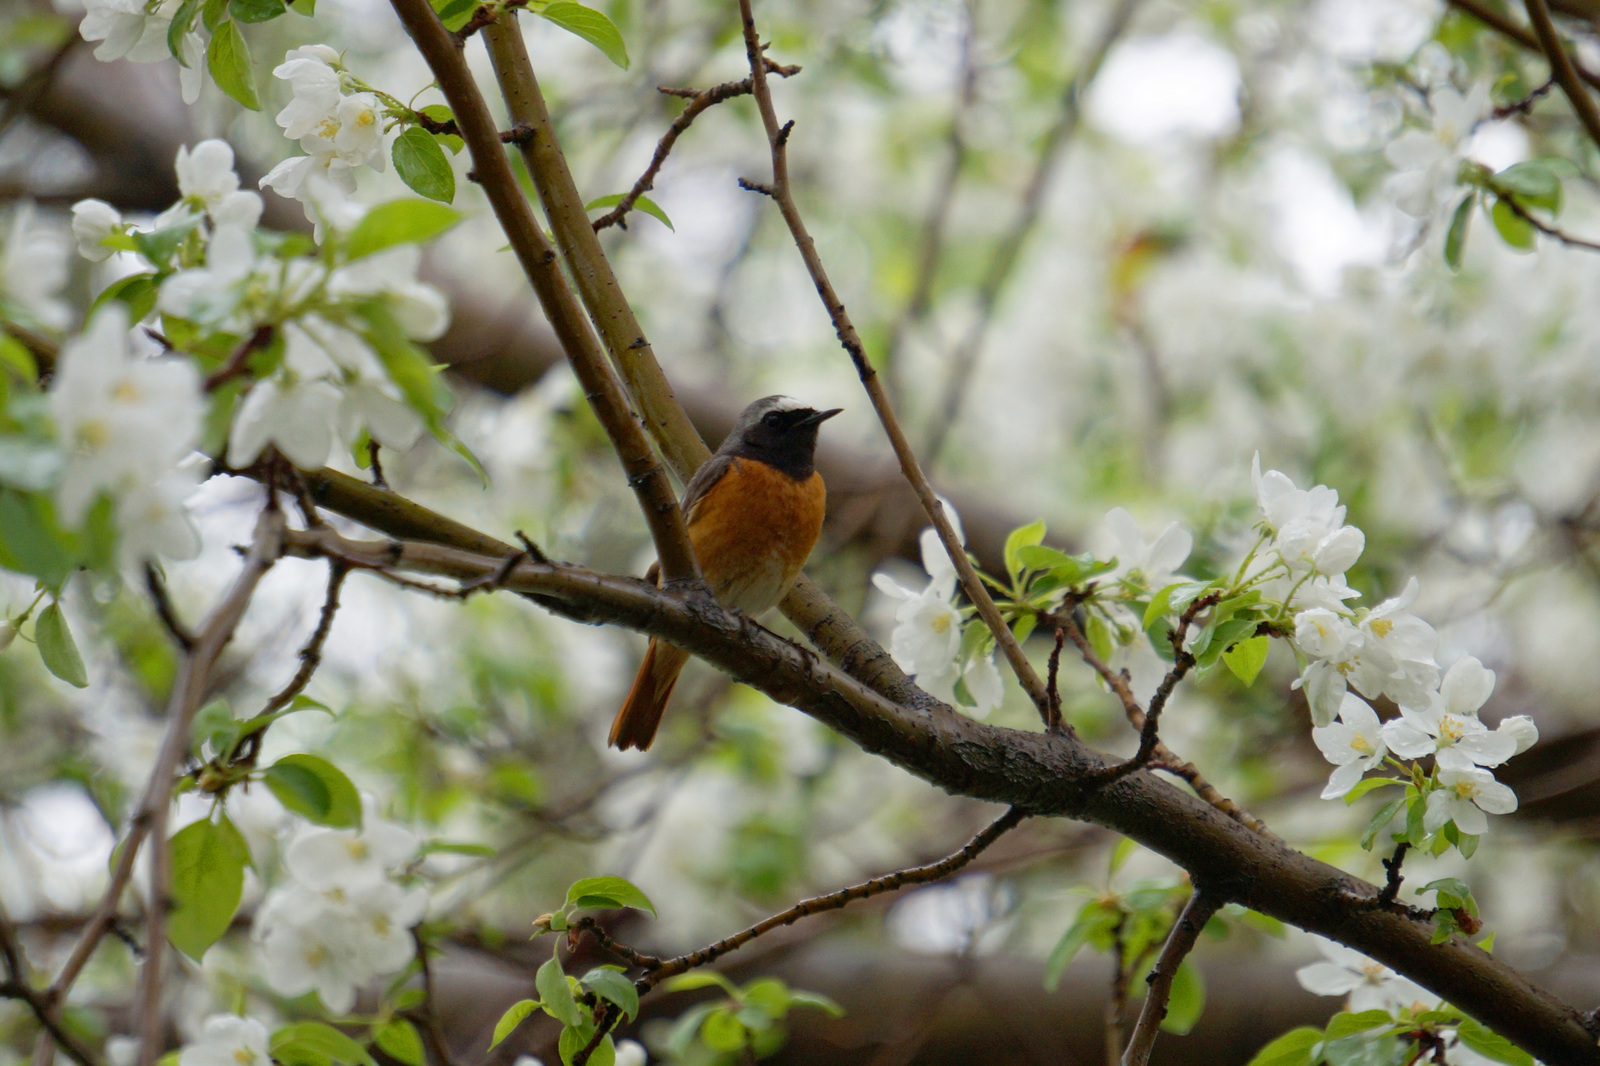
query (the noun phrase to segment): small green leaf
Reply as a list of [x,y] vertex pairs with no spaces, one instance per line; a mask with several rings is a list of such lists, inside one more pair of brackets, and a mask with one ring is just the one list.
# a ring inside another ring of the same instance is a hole
[[494,1027],[490,1048],[492,1050],[515,1030],[521,1022],[542,1006],[539,1001],[532,999],[524,999],[514,1004],[506,1010]]
[[397,172],[405,184],[420,195],[447,204],[453,201],[455,193],[455,175],[435,137],[419,127],[413,126],[401,133],[392,146],[391,153]]
[[49,671],[58,678],[78,688],[87,687],[87,677],[84,662],[58,603],[53,602],[39,614],[36,622],[35,637],[42,660]]
[[1444,249],[1445,261],[1452,272],[1460,272],[1464,245],[1477,197],[1475,192],[1463,199],[1454,212],[1447,233]]
[[289,0],[288,9],[297,14],[306,17],[314,17],[315,13],[315,4],[316,0]]
[[1517,215],[1503,197],[1497,197],[1491,212],[1491,217],[1497,231],[1508,246],[1520,251],[1530,251],[1534,248],[1536,240],[1536,230],[1527,220]]
[[1341,1012],[1330,1019],[1326,1031],[1326,1038],[1330,1040],[1338,1039],[1392,1024],[1395,1018],[1388,1012],[1383,1010],[1369,1010],[1361,1013]]
[[830,998],[821,994],[807,991],[792,991],[789,997],[791,1008],[798,1007],[809,1007],[819,1009],[835,1018],[844,1017],[847,1013],[842,1006]]
[[542,1010],[567,1026],[580,1025],[584,1019],[584,1012],[576,1002],[559,959],[553,956],[536,971],[535,985],[542,999]]
[[556,0],[536,10],[540,16],[596,46],[605,56],[622,69],[628,69],[630,62],[621,33],[604,13],[571,0]]
[[286,10],[284,0],[229,0],[229,12],[234,19],[244,23],[259,23],[269,21],[282,15]]
[[[594,1035],[594,1027],[591,1022],[582,1026],[564,1028],[558,1043],[558,1052],[563,1066],[571,1066],[578,1052],[588,1044]],[[615,1058],[615,1049],[612,1037],[608,1033],[591,1054],[588,1061],[589,1066],[614,1066]]]
[[[38,378],[37,360],[28,348],[0,327],[0,365],[15,373],[21,380],[31,383],[37,382]],[[87,317],[92,317],[92,307]],[[0,380],[0,388],[5,383]]]
[[318,824],[338,828],[359,828],[362,823],[361,803],[359,794],[347,776],[333,764],[316,755],[300,753],[285,756],[268,768],[263,777],[263,781],[276,798],[287,808]]
[[[440,104],[434,104],[418,109],[420,113],[439,123],[454,122],[454,115],[450,107]],[[465,142],[460,136],[446,133],[433,133],[440,144],[454,155],[458,154],[463,150]],[[468,17],[476,5],[474,1],[468,4]]]
[[1040,545],[1046,533],[1046,524],[1040,519],[1016,529],[1009,534],[1004,545],[1004,562],[1014,581],[1022,569],[1022,561],[1019,553],[1021,548]]
[[[670,229],[676,231],[673,223],[663,210],[647,196],[641,195],[635,199],[633,207],[658,219]],[[586,211],[615,207],[622,202],[626,194],[614,194],[598,198],[585,205]]]
[[427,200],[401,199],[381,204],[371,209],[350,234],[346,242],[346,259],[352,261],[402,243],[426,243],[450,229],[463,219],[460,213],[446,205]]
[[1079,950],[1094,939],[1096,935],[1110,930],[1120,918],[1120,914],[1113,908],[1092,900],[1081,908],[1073,923],[1065,932],[1050,953],[1046,961],[1044,986],[1047,991],[1055,991],[1068,966]]
[[452,32],[457,32],[469,21],[479,5],[479,0],[432,0],[435,9],[445,27]]
[[225,93],[250,110],[261,110],[254,82],[254,71],[247,45],[236,23],[231,18],[222,22],[216,29],[208,47],[207,66],[214,81]]
[[441,840],[425,841],[420,848],[420,854],[450,854],[481,858],[493,857],[499,853],[495,848],[485,845]]
[[737,996],[738,992],[734,985],[719,972],[708,970],[701,970],[680,975],[663,983],[663,989],[671,992],[687,991],[714,986],[722,988],[729,996]]
[[630,1019],[637,1015],[639,1004],[639,996],[634,983],[621,973],[614,969],[601,967],[592,970],[581,979],[580,983],[589,988],[598,996],[616,1005]]
[[140,273],[119,280],[108,286],[95,299],[91,306],[90,315],[108,300],[118,300],[128,308],[129,322],[139,322],[153,310],[158,293],[153,274]]
[[1352,803],[1372,791],[1385,786],[1404,785],[1405,781],[1399,779],[1380,777],[1365,778],[1359,782],[1343,797],[1347,805]]
[[738,1019],[733,1010],[723,1005],[707,1015],[700,1032],[701,1039],[710,1050],[721,1052],[735,1052],[744,1048],[748,1039],[748,1030]]
[[170,22],[167,35],[167,42],[170,54],[184,67],[188,65],[183,55],[182,41],[199,13],[203,0],[184,0]]
[[425,1066],[426,1058],[423,1041],[417,1028],[408,1020],[396,1017],[376,1028],[373,1034],[373,1040],[380,1049],[406,1066]]
[[1172,596],[1187,583],[1175,583],[1161,589],[1153,595],[1144,612],[1141,628],[1148,631],[1154,622],[1167,616],[1172,613]]
[[1486,1028],[1472,1018],[1466,1018],[1461,1021],[1457,1028],[1457,1036],[1461,1043],[1481,1055],[1510,1066],[1533,1066],[1534,1060],[1531,1055],[1504,1038]]
[[202,10],[202,23],[208,32],[214,33],[227,16],[228,0],[204,0]]
[[1249,1062],[1247,1066],[1311,1066],[1313,1048],[1324,1039],[1322,1030],[1304,1025],[1289,1031],[1265,1045]]
[[1394,817],[1406,803],[1406,798],[1402,796],[1386,804],[1376,812],[1370,821],[1360,840],[1360,844],[1363,849],[1370,850],[1374,845],[1377,835],[1392,821]]
[[570,886],[566,902],[567,906],[576,909],[604,907],[625,907],[649,912],[656,916],[655,907],[644,893],[631,883],[620,877],[604,876],[583,879]]
[[170,839],[172,909],[168,923],[168,939],[182,951],[198,962],[209,947],[227,931],[241,899],[244,867],[250,863],[249,849],[242,835],[225,815],[215,824],[206,818],[184,827]]
[[1160,1024],[1162,1030],[1180,1035],[1187,1034],[1199,1020],[1203,1012],[1206,997],[1203,979],[1196,968],[1187,960],[1180,965],[1174,977],[1167,1006],[1167,1012]]
[[1265,663],[1270,645],[1270,638],[1263,634],[1238,641],[1221,656],[1229,670],[1247,687],[1251,686]]
[[320,1022],[302,1022],[281,1028],[273,1034],[270,1044],[271,1056],[284,1066],[327,1066],[329,1061],[355,1066],[376,1066],[374,1059],[358,1042],[328,1024]]
[[1563,187],[1560,179],[1546,161],[1535,159],[1516,164],[1495,175],[1491,181],[1495,190],[1512,193],[1523,206],[1538,207],[1558,216],[1563,205]]

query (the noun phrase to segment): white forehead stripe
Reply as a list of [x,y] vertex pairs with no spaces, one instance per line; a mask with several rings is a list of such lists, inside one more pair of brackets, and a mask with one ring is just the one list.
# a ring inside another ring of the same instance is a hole
[[772,403],[768,409],[770,411],[783,412],[799,410],[810,410],[810,405],[803,401],[787,396],[778,396]]

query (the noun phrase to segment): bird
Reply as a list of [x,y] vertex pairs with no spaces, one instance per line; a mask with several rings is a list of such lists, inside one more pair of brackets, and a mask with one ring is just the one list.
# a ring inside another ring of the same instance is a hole
[[[843,409],[818,410],[789,396],[772,395],[748,404],[716,453],[700,467],[687,485],[682,502],[690,543],[706,582],[720,605],[756,617],[778,604],[792,587],[819,536],[825,512],[825,485],[813,464],[819,425]],[[652,638],[632,685],[611,727],[608,744],[622,750],[649,749],[678,676],[691,655],[674,645]],[[658,580],[658,565],[653,565],[646,580]]]

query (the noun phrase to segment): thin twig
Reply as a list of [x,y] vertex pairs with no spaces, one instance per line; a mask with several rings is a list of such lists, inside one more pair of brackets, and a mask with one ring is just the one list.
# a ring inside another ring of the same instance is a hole
[[1567,49],[1561,41],[1545,0],[1525,0],[1525,7],[1542,50],[1548,59],[1554,76],[1567,96],[1580,121],[1596,146],[1600,148],[1600,109],[1588,92]]
[[154,564],[147,563],[144,569],[146,587],[158,616],[170,635],[183,651],[187,652],[193,649],[195,638],[177,617],[169,598],[165,584]]
[[[285,525],[282,511],[273,505],[270,492],[269,503],[257,521],[254,538],[243,570],[202,626],[194,647],[185,658],[168,707],[168,729],[123,851],[121,865],[130,865],[138,846],[135,834],[140,823],[151,841],[145,937],[147,948],[136,1001],[141,1024],[139,1066],[153,1066],[160,1055],[164,1018],[161,1008],[171,854],[165,832],[176,768],[189,745],[193,719],[211,685],[211,672],[247,608],[259,582],[282,554]],[[51,989],[58,1001],[66,990],[60,977]],[[108,892],[111,916],[120,887]]]
[[1107,1066],[1119,1066],[1123,1045],[1123,1026],[1125,1018],[1131,965],[1127,957],[1125,932],[1128,918],[1125,913],[1119,915],[1111,930],[1112,943],[1111,954],[1113,969],[1111,988],[1104,1014],[1104,1049]]
[[777,205],[834,326],[837,337],[848,354],[892,446],[903,473],[937,532],[958,574],[965,593],[987,625],[1042,720],[1049,721],[1047,690],[984,586],[926,476],[896,416],[879,375],[869,361],[858,334],[823,265],[790,188],[786,146],[793,123],[779,124],[767,80],[764,48],[757,33],[750,0],[738,0],[748,63],[752,73],[753,91],[768,138],[773,179],[770,185],[742,184],[768,194]]
[[585,932],[589,933],[603,950],[625,961],[631,966],[647,970],[654,970],[663,965],[666,960],[659,957],[643,953],[612,937],[602,929],[595,917],[585,915],[570,925],[569,943],[575,942],[579,935]]
[[1600,243],[1590,241],[1571,236],[1563,231],[1540,220],[1518,201],[1514,193],[1508,191],[1499,195],[1499,199],[1514,214],[1525,221],[1542,234],[1557,240],[1563,244],[1577,249],[1600,252]]
[[1026,811],[1013,807],[975,836],[959,850],[936,862],[900,870],[824,895],[804,900],[741,931],[698,950],[666,960],[651,969],[641,982],[647,989],[667,978],[707,964],[770,931],[816,913],[840,909],[853,902],[914,884],[923,884],[943,879],[966,865],[1027,816]]
[[275,334],[275,328],[271,323],[258,326],[237,345],[224,364],[205,378],[203,384],[204,391],[208,393],[214,391],[222,385],[246,372],[250,356],[269,345]]
[[334,617],[340,606],[340,595],[350,567],[339,561],[330,560],[326,591],[317,626],[298,654],[300,664],[295,674],[283,688],[268,700],[261,713],[270,715],[286,706],[303,691],[320,665],[324,646],[330,633]]
[[1391,905],[1396,902],[1403,880],[1401,869],[1407,852],[1411,845],[1407,842],[1400,842],[1390,858],[1381,861],[1386,873],[1386,882],[1377,898],[1379,905]]
[[26,1003],[47,1035],[47,1043],[50,1039],[80,1066],[99,1066],[92,1052],[58,1021],[52,1008],[53,1002],[47,993],[35,988],[31,980],[25,953],[16,938],[9,919],[4,913],[0,911],[0,952],[5,962],[7,979],[0,982],[0,999],[16,999]]
[[[686,131],[697,116],[716,104],[751,92],[751,79],[747,77],[741,81],[730,81],[705,90],[658,87],[660,94],[689,98],[689,104],[662,136],[646,169],[627,194],[608,212],[593,221],[592,228],[597,232],[614,224],[626,228],[625,217],[643,195],[653,189],[655,179],[679,136]],[[768,70],[788,79],[802,69],[798,65],[781,66],[768,59]]]
[[962,342],[950,355],[951,371],[936,416],[929,422],[929,437],[922,451],[929,467],[935,467],[966,396],[1001,295],[1021,259],[1021,250],[1038,223],[1046,194],[1067,145],[1071,141],[1081,121],[1083,96],[1116,41],[1123,35],[1140,0],[1119,0],[1101,33],[1062,94],[1060,116],[1044,138],[1015,218],[995,249],[977,292],[978,313]]
[[367,444],[367,452],[371,476],[371,481],[374,486],[386,490],[390,488],[388,484],[381,464],[379,443],[374,439],[368,439]]
[[1048,662],[1046,685],[1049,698],[1050,713],[1047,727],[1058,730],[1063,727],[1062,703],[1059,687],[1059,674],[1060,660],[1064,648],[1066,633],[1059,625],[1054,631],[1054,643]]
[[423,1001],[411,1012],[421,1023],[422,1035],[439,1066],[454,1066],[454,1061],[435,1009],[435,989],[431,966],[428,956],[428,948],[419,926],[411,930],[415,948],[415,954],[421,975],[424,995]]
[[1193,948],[1203,928],[1224,902],[1221,898],[1205,892],[1198,885],[1175,922],[1147,980],[1148,990],[1141,1012],[1121,1061],[1121,1066],[1145,1066],[1160,1030],[1160,1024],[1166,1017],[1172,986],[1180,965]]
[[1556,87],[1556,79],[1552,76],[1521,99],[1495,108],[1491,113],[1493,119],[1502,120],[1518,114],[1525,116],[1529,115],[1534,105]]
[[[1543,52],[1539,38],[1533,33],[1511,21],[1479,0],[1448,0],[1450,5],[1467,14],[1527,49],[1536,52]],[[1591,85],[1600,88],[1600,76],[1585,69],[1578,68],[1579,76]]]

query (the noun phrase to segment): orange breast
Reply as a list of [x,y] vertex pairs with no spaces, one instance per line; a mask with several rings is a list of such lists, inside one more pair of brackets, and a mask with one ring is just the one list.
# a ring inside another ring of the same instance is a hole
[[825,512],[825,486],[819,473],[800,482],[760,461],[734,459],[728,471],[705,494],[689,515],[688,534],[706,579],[719,601],[753,616],[772,608],[789,591],[818,538]]

